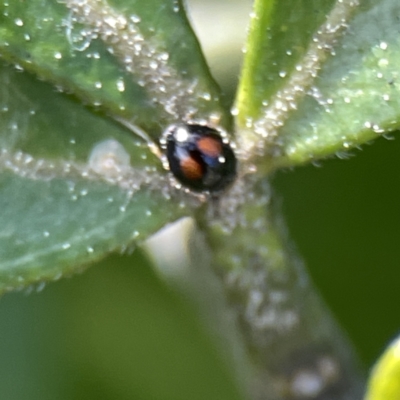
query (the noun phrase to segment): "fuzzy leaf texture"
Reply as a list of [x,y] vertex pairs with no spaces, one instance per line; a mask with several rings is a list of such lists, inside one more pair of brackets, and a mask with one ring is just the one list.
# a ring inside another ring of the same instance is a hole
[[188,118],[194,113],[200,119],[218,115],[225,124],[217,88],[210,76],[180,3],[175,1],[153,0],[107,2],[94,0],[84,3],[80,1],[31,0],[0,3],[0,51],[2,58],[0,69],[0,185],[2,209],[0,247],[0,293],[39,281],[56,279],[102,257],[111,251],[125,248],[135,241],[144,239],[167,223],[188,212],[184,203],[170,201],[168,178],[159,159],[151,153],[146,143],[112,119],[133,123],[156,139],[168,124]]
[[250,155],[256,153],[262,157],[267,169],[296,165],[336,154],[340,156],[344,152],[399,127],[400,90],[398,67],[400,59],[400,44],[398,36],[398,16],[400,12],[400,3],[396,0],[322,0],[291,0],[289,8],[287,2],[259,0],[255,3],[242,77],[236,101],[237,126],[242,132],[243,146]]

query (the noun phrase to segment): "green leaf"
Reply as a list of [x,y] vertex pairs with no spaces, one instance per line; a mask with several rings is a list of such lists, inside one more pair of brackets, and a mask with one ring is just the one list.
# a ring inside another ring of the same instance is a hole
[[100,182],[88,182],[83,179],[53,179],[49,181],[35,180],[17,177],[13,174],[1,173],[0,178],[0,202],[3,212],[0,219],[2,228],[0,243],[0,292],[23,286],[33,282],[60,278],[62,274],[75,271],[83,264],[99,258],[111,251],[122,248],[132,242],[146,236],[163,226],[166,221],[176,217],[171,207],[164,205],[161,213],[157,197],[145,191],[136,192],[131,200],[128,193]]
[[398,337],[388,348],[378,361],[372,371],[365,400],[396,400],[400,399],[400,340]]
[[[237,122],[242,131],[243,140],[247,149],[257,148],[265,156],[263,161],[271,167],[294,165],[348,150],[387,132],[394,130],[399,126],[400,95],[397,69],[400,59],[400,47],[397,16],[400,11],[400,4],[395,0],[361,0],[359,6],[356,1],[312,2],[299,0],[288,12],[282,3],[256,2],[256,12],[251,32],[248,53],[237,102],[238,112]],[[293,19],[290,15],[306,13],[310,18]],[[270,55],[266,55],[273,45],[278,49]],[[251,77],[250,71],[258,65]],[[267,48],[263,43],[267,37]],[[275,81],[270,90],[271,80]],[[249,106],[244,105],[249,98]]]
[[142,168],[149,166],[161,167],[159,161],[140,140],[134,140],[119,126],[99,113],[95,114],[78,102],[71,96],[56,92],[52,85],[39,81],[30,74],[19,71],[3,62],[0,66],[0,148],[15,153],[20,152],[29,153],[32,157],[55,161],[67,161],[81,163],[86,163],[94,146],[100,142],[112,138],[119,142],[131,156],[131,165],[137,168]]
[[237,120],[240,126],[245,126],[247,118],[258,119],[264,102],[270,102],[277,92],[285,86],[296,69],[296,65],[305,55],[314,33],[324,21],[326,15],[332,7],[334,0],[292,0],[290,6],[277,0],[263,1],[255,1],[251,25],[246,48],[246,53],[237,100],[239,114]]
[[17,0],[10,2],[3,2],[0,6],[0,52],[4,58],[37,75],[56,84],[60,89],[72,92],[85,102],[113,116],[138,126],[156,139],[166,126],[183,118],[210,119],[222,119],[222,124],[227,126],[229,122],[219,102],[219,91],[210,76],[196,40],[188,24],[182,5],[174,0],[99,1],[95,0],[80,1],[76,0],[33,0],[28,2]]
[[147,139],[132,136],[131,124],[135,133],[144,131],[155,141],[169,124],[188,119],[213,121],[228,126],[231,121],[219,101],[219,91],[211,78],[195,37],[190,28],[181,3],[170,0],[113,1],[79,0],[26,2],[17,0],[0,4],[0,55],[12,65],[0,64],[0,190],[3,209],[0,242],[0,293],[39,281],[56,279],[65,274],[75,271],[114,250],[129,248],[136,240],[143,240],[169,222],[190,213],[191,206],[199,204],[197,200],[175,190],[159,159],[150,150]]
[[184,212],[165,197],[168,186],[167,180],[157,169],[158,160],[143,143],[133,140],[117,125],[109,120],[94,114],[71,98],[55,91],[51,86],[13,68],[4,66],[0,70],[1,93],[0,106],[1,111],[0,128],[0,202],[3,211],[1,215],[0,258],[0,292],[39,281],[59,278],[62,274],[69,273],[113,250],[124,248],[135,240],[143,239]]

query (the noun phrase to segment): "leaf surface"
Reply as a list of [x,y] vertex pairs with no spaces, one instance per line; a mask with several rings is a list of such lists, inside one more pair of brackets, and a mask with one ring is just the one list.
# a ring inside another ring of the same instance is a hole
[[[258,2],[248,45],[248,53],[237,101],[238,112],[237,123],[242,131],[242,137],[248,149],[258,148],[265,157],[263,162],[273,168],[298,164],[346,151],[363,143],[398,128],[400,119],[399,113],[400,95],[397,66],[400,60],[400,47],[397,17],[400,11],[400,4],[394,0],[363,0],[358,3],[354,1],[322,2],[301,2],[284,16],[282,2]],[[309,25],[303,26],[308,18],[291,19],[291,14],[301,15],[309,12]],[[259,65],[252,76],[249,72],[255,64]],[[270,54],[269,49],[273,45],[278,49]],[[248,105],[244,105],[246,99],[250,99]],[[269,25],[263,27],[265,20]]]
[[166,175],[161,169],[160,162],[141,141],[126,134],[125,129],[108,119],[94,113],[64,94],[56,92],[53,87],[11,67],[3,65],[0,71],[1,93],[0,146],[0,201],[1,205],[0,264],[0,292],[43,280],[56,279],[116,249],[123,249],[134,241],[143,239],[172,220],[176,219],[185,211],[169,200],[167,194],[171,192]]
[[0,53],[3,59],[0,69],[0,184],[3,228],[0,237],[0,292],[44,280],[57,279],[64,274],[72,272],[112,251],[129,247],[133,242],[144,239],[166,224],[190,213],[190,206],[199,203],[185,194],[176,192],[159,158],[150,151],[149,141],[156,142],[168,125],[190,119],[218,122],[228,128],[231,120],[220,102],[219,90],[210,75],[196,39],[189,25],[181,2],[173,0],[86,0],[35,0],[29,1],[17,0],[0,4]]
[[183,7],[180,2],[173,0],[125,0],[107,1],[97,0],[29,1],[18,0],[10,2],[3,2],[0,6],[0,52],[4,58],[37,75],[56,84],[59,88],[75,94],[78,98],[112,116],[137,125],[156,140],[165,127],[184,118],[207,119],[212,118],[222,118],[222,125],[229,123],[219,102],[219,92],[209,73],[195,37],[187,21]]

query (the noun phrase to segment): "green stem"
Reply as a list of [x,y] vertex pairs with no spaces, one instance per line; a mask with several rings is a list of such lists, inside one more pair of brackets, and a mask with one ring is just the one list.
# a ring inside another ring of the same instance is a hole
[[287,238],[282,220],[273,203],[271,189],[268,183],[256,184],[255,176],[239,180],[228,196],[224,196],[210,205],[206,216],[199,213],[199,222],[215,255],[215,266],[226,291],[230,308],[234,311],[245,344],[255,368],[253,380],[251,384],[254,399],[308,399],[329,400],[360,399],[362,395],[363,381],[351,346],[311,284],[303,264]]

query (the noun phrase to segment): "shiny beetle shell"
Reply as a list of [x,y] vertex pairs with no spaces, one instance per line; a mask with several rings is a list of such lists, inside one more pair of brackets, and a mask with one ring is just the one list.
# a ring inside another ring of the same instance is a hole
[[183,124],[181,125],[174,125],[168,128],[165,134],[165,143],[166,155],[170,170],[177,180],[185,186],[194,191],[199,192],[218,192],[223,190],[229,186],[235,179],[236,175],[237,163],[235,155],[229,143],[225,142],[217,130],[206,126],[195,124]]

